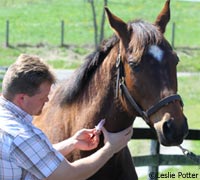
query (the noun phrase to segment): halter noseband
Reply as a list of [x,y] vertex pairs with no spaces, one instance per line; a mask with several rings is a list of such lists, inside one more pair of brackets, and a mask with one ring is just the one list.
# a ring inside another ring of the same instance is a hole
[[162,99],[157,103],[145,111],[146,110],[141,109],[141,107],[139,106],[131,95],[126,85],[124,80],[125,78],[125,76],[123,64],[121,60],[121,55],[119,54],[117,58],[116,64],[117,72],[116,89],[116,97],[118,97],[119,91],[120,88],[122,94],[124,94],[126,98],[129,102],[134,108],[137,112],[145,121],[145,122],[149,124],[149,117],[153,114],[155,113],[164,106],[165,106],[172,102],[177,100],[180,101],[181,105],[182,106],[183,106],[183,102],[179,94],[174,94],[166,97]]

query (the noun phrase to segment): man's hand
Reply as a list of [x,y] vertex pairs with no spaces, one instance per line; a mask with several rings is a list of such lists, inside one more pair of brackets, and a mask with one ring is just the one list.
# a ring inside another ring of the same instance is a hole
[[90,150],[94,149],[98,146],[99,142],[99,136],[96,132],[96,129],[83,129],[79,130],[74,136],[71,137],[74,139],[75,143],[75,148],[81,150]]
[[111,133],[107,131],[104,127],[102,127],[102,131],[104,135],[104,141],[105,145],[109,146],[109,147],[113,152],[114,153],[118,152],[120,150],[126,146],[128,142],[131,138],[132,136],[133,130],[132,126],[129,127],[119,132],[115,133]]

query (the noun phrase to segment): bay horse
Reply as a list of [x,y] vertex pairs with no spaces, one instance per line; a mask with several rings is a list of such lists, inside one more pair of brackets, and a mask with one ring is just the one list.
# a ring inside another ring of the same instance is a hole
[[[170,1],[167,0],[163,8],[153,24],[147,22],[142,20],[137,20],[127,23],[115,15],[106,7],[105,9],[109,23],[115,33],[111,38],[103,42],[97,50],[88,56],[82,66],[74,72],[70,78],[59,84],[56,84],[47,104],[44,107],[42,114],[34,119],[34,124],[45,132],[52,143],[56,143],[70,137],[81,128],[94,128],[102,118],[106,118],[105,128],[111,132],[118,132],[132,125],[136,116],[141,116],[149,126],[154,129],[157,134],[159,142],[166,146],[178,145],[181,144],[188,131],[187,120],[183,112],[183,104],[180,95],[177,94],[178,89],[177,84],[177,76],[176,67],[179,60],[169,43],[164,37],[166,26],[170,19]],[[127,146],[111,158],[96,174],[89,178],[89,180],[134,180],[138,179],[128,147]],[[94,152],[75,151],[66,158],[71,161],[87,156]],[[97,149],[101,147],[103,143],[103,137],[101,137],[100,143]]]

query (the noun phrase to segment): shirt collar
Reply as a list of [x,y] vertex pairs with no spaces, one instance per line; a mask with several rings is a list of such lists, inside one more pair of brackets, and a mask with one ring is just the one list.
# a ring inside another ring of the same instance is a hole
[[0,105],[7,109],[11,112],[19,119],[24,122],[29,124],[32,123],[33,117],[29,114],[13,103],[2,96],[0,96]]

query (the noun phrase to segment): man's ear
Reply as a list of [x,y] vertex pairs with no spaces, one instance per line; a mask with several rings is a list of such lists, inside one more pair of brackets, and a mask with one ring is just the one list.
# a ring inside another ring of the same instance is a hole
[[20,107],[22,107],[24,103],[25,97],[26,95],[22,93],[18,94],[16,94],[13,99],[13,103]]

